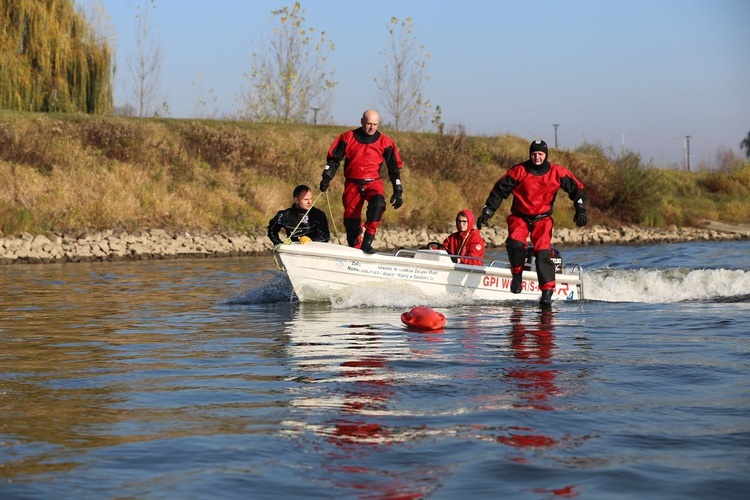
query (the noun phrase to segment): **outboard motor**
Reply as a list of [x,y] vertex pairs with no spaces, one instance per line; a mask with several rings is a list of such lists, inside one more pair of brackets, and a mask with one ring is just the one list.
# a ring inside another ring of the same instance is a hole
[[[551,259],[555,266],[555,273],[563,273],[563,261],[560,251],[553,247],[551,249]],[[526,257],[526,261],[524,265],[524,270],[531,271],[536,270],[535,263],[535,258],[533,252],[533,246],[527,246]]]

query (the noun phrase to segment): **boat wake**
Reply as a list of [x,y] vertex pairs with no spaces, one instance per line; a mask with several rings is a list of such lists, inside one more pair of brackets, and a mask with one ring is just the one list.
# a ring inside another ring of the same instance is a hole
[[691,301],[743,302],[750,300],[750,272],[743,270],[671,268],[621,270],[607,268],[587,270],[584,274],[584,295],[587,300],[593,300],[613,302],[628,302],[661,303]]
[[230,305],[262,304],[282,302],[291,302],[296,300],[291,284],[284,272],[271,270],[257,273],[252,273],[242,284],[239,292],[222,300],[219,305],[232,306]]

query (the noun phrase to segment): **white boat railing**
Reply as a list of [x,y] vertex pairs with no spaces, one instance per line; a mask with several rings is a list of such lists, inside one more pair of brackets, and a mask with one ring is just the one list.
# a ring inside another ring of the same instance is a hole
[[[465,259],[469,258],[475,261],[481,262],[481,264],[461,264],[477,267],[488,267],[484,259],[476,257],[470,257],[454,254],[450,254],[443,250],[436,250],[424,248],[416,249],[407,249],[403,248],[396,251],[394,256],[399,257],[407,257],[431,261],[458,263],[458,259]],[[491,265],[496,261],[492,261]]]
[[[455,254],[450,254],[443,250],[436,250],[423,248],[419,249],[411,249],[401,248],[396,251],[394,256],[399,257],[417,258],[432,261],[448,261],[449,258],[452,263],[458,263],[458,259],[468,257]],[[483,259],[476,257],[469,257],[473,260],[481,261],[481,264],[460,264],[463,266],[486,267],[510,269],[509,263],[505,260],[494,259],[488,263]],[[571,265],[563,265],[556,274],[573,274],[578,276],[582,282],[583,269],[580,265],[575,264]]]

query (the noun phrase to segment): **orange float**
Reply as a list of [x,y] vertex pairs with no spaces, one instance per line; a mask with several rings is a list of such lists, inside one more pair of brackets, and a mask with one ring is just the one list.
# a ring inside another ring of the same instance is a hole
[[442,328],[446,322],[446,316],[428,307],[421,306],[412,308],[409,312],[405,312],[401,314],[401,321],[410,328],[422,330],[436,330]]

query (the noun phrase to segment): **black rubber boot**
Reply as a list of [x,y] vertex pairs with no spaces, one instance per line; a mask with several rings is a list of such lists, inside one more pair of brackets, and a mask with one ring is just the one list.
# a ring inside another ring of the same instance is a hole
[[521,293],[522,289],[522,273],[512,275],[512,280],[510,288],[511,293],[516,294]]
[[547,283],[555,281],[555,265],[551,259],[551,250],[540,250],[535,257],[535,261],[539,284],[541,286]]
[[347,240],[348,246],[353,247],[358,247],[360,235],[362,231],[361,222],[360,218],[344,218],[344,225],[346,230]]
[[543,290],[542,293],[541,297],[539,302],[541,307],[546,308],[546,307],[550,307],[552,302],[552,296],[553,290]]
[[373,254],[377,252],[372,248],[372,243],[374,239],[374,235],[368,233],[364,233],[361,248],[362,251],[368,254]]

